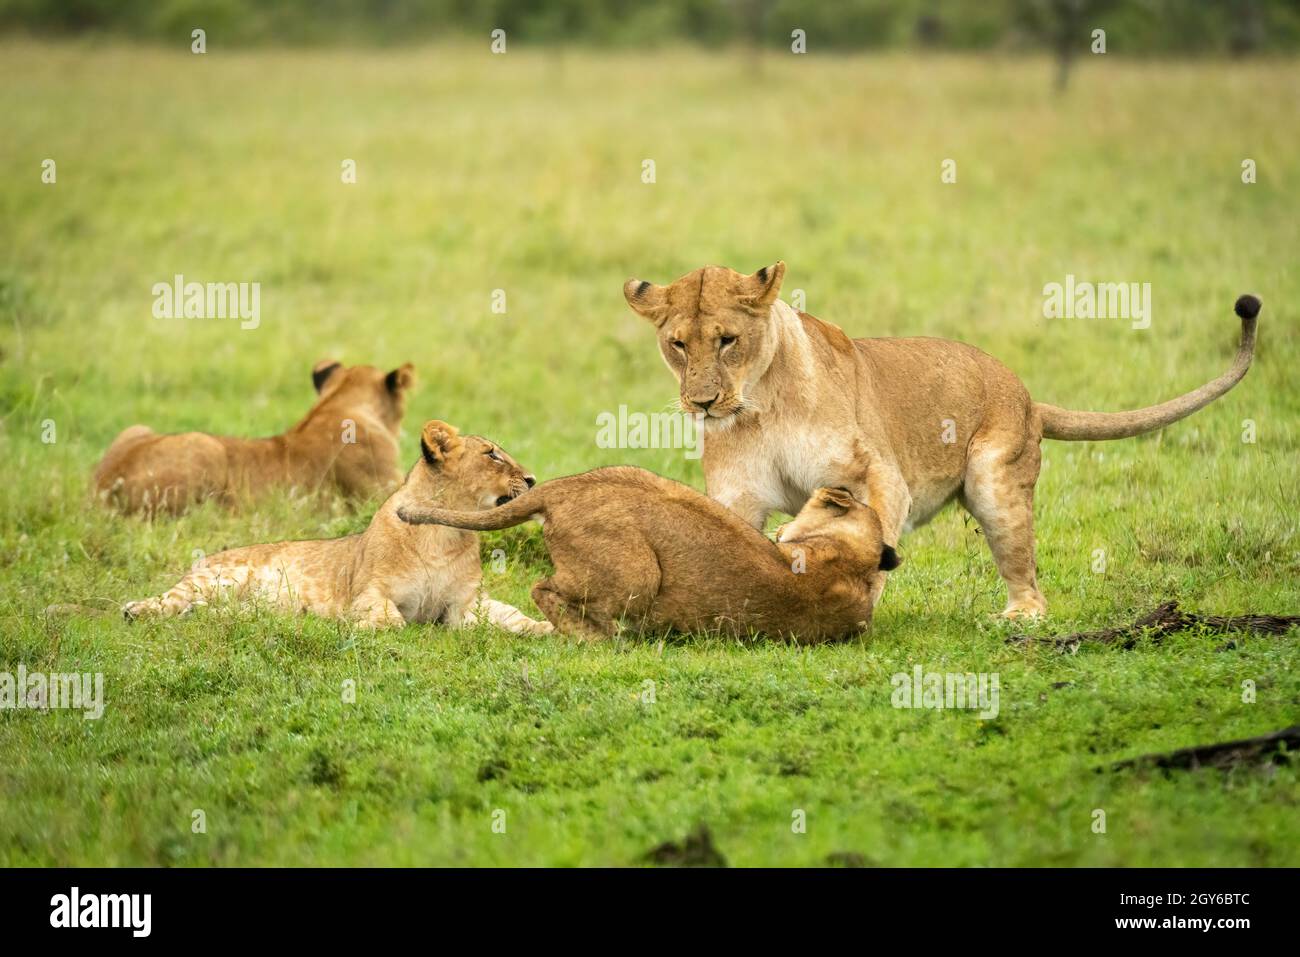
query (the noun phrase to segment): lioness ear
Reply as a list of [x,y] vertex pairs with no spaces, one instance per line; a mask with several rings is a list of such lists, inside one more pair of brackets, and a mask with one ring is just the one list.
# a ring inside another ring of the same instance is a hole
[[463,443],[458,431],[455,427],[439,420],[432,420],[424,424],[421,435],[421,449],[424,460],[432,466],[437,467],[442,465],[450,454],[460,447]]
[[773,265],[761,268],[754,274],[745,278],[742,283],[741,296],[742,300],[755,307],[762,308],[770,306],[778,297],[786,266],[782,260]]
[[893,547],[887,545],[883,545],[879,568],[881,571],[889,571],[895,569],[901,564],[902,560]]
[[342,368],[338,361],[330,359],[323,359],[314,364],[312,371],[312,378],[314,387],[319,393],[326,381],[337,371]]
[[388,391],[395,395],[406,391],[413,387],[415,380],[413,365],[408,362],[388,373],[385,379],[385,384]]
[[667,294],[666,288],[643,280],[629,279],[624,286],[625,298],[633,310],[658,326],[663,322],[666,316]]

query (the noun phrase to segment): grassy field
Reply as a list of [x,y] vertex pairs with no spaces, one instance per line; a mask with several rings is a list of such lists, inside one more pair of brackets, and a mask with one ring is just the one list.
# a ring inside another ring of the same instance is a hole
[[[731,865],[1300,865],[1300,772],[1294,764],[1191,772],[1097,772],[1119,758],[1282,729],[1300,713],[1297,639],[1182,635],[1163,644],[1065,654],[1005,644],[1002,588],[975,523],[953,509],[907,539],[869,638],[815,650],[696,637],[595,646],[423,626],[371,635],[335,622],[213,612],[162,624],[42,612],[52,602],[110,606],[169,587],[199,549],[360,530],[370,514],[282,496],[240,516],[211,507],[155,524],[117,518],[90,505],[87,478],[108,441],[128,423],[249,435],[279,432],[309,407],[313,360],[416,365],[421,381],[405,423],[404,456],[414,461],[418,423],[435,416],[494,438],[542,478],[625,461],[703,486],[698,464],[678,452],[598,449],[595,417],[608,409],[661,410],[676,394],[649,327],[624,305],[620,285],[631,275],[663,282],[707,262],[749,271],[782,258],[809,311],[860,335],[926,334],[962,338],[1004,359],[1041,400],[1081,408],[1127,409],[1172,396],[1221,373],[1236,347],[1235,295],[1254,290],[1265,301],[1257,363],[1237,391],[1164,434],[1103,445],[1047,443],[1037,505],[1040,581],[1053,611],[1043,633],[1120,623],[1168,596],[1207,613],[1299,612],[1297,298],[1300,67],[1295,62],[1138,64],[1107,55],[1082,63],[1066,96],[1053,96],[1047,60],[769,57],[758,71],[741,55],[542,53],[451,47],[380,53],[226,53],[210,43],[207,56],[120,46],[0,43],[0,349],[0,670],[103,672],[106,714],[0,710],[0,864],[227,865],[243,864],[628,865],[702,824]],[[179,273],[192,280],[261,282],[261,324],[152,318],[152,285]],[[1152,283],[1154,321],[1043,319],[1042,288],[1066,278]],[[925,670],[999,674],[1000,715],[891,708],[892,674]],[[547,565],[533,525],[483,539],[508,553],[506,571],[485,576],[494,595],[531,610],[527,589]],[[940,182],[942,160],[957,161],[957,183]],[[343,160],[357,161],[357,183],[341,183]],[[1245,158],[1257,162],[1258,183],[1240,181]],[[43,160],[56,160],[57,183],[41,183]],[[507,292],[507,314],[490,310],[495,289]]]

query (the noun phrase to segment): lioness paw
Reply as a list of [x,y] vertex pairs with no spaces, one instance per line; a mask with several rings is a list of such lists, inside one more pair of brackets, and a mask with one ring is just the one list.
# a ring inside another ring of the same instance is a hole
[[1046,615],[1046,608],[1035,604],[1026,603],[1009,605],[999,616],[1011,621],[1040,619]]

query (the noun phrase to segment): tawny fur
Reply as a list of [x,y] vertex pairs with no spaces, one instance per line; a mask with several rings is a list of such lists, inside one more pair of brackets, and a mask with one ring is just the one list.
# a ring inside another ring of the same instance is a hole
[[482,530],[504,528],[535,519],[543,522],[543,536],[556,572],[533,586],[532,598],[556,629],[581,638],[601,639],[626,628],[636,631],[718,632],[730,635],[758,634],[813,643],[858,635],[871,624],[873,582],[898,560],[882,543],[880,522],[875,512],[840,489],[819,489],[775,544],[728,509],[687,486],[635,467],[612,467],[547,482],[500,507],[479,513],[409,505],[398,510],[399,517],[414,523],[435,523]]
[[199,605],[222,601],[265,605],[276,609],[352,620],[367,627],[399,626],[405,623],[441,622],[453,626],[471,624],[483,617],[500,627],[520,633],[550,633],[551,625],[531,619],[512,607],[480,595],[481,569],[477,536],[470,532],[444,527],[408,525],[396,516],[400,507],[432,504],[461,509],[487,509],[522,493],[535,481],[501,448],[478,436],[460,437],[455,428],[437,420],[426,423],[421,435],[422,458],[409,472],[403,485],[379,509],[365,532],[340,539],[280,542],[233,549],[204,559],[172,589],[160,596],[126,604],[122,610],[127,617],[182,615]]
[[256,439],[219,436],[198,432],[159,434],[143,424],[129,427],[117,436],[95,471],[93,485],[98,499],[125,513],[176,514],[205,499],[214,498],[230,505],[274,487],[293,488],[306,492],[333,491],[350,498],[364,499],[388,493],[400,483],[398,431],[414,376],[410,363],[387,373],[370,366],[345,367],[331,360],[322,360],[312,370],[318,398],[304,418],[282,435]]
[[1146,409],[1119,413],[1077,412],[1033,401],[1015,373],[973,346],[933,337],[850,339],[840,328],[795,310],[777,298],[786,266],[780,262],[747,276],[722,267],[701,268],[666,286],[631,279],[623,291],[633,309],[656,325],[661,355],[679,381],[682,409],[706,415],[702,462],[708,493],[758,529],[774,509],[795,514],[818,486],[844,486],[879,512],[887,543],[924,523],[954,497],[979,521],[1010,595],[1004,616],[1042,615],[1047,605],[1037,585],[1032,506],[1042,439],[1097,440],[1127,437],[1167,426],[1223,395],[1245,375],[1253,354],[1258,300],[1246,295],[1237,301],[1243,338],[1230,371],[1186,396]]

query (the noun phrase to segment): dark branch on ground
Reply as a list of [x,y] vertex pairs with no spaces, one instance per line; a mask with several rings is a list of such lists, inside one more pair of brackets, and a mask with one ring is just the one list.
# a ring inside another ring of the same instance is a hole
[[1092,643],[1132,649],[1144,636],[1157,644],[1170,634],[1198,627],[1213,633],[1243,632],[1279,635],[1300,624],[1300,616],[1255,615],[1225,616],[1199,615],[1182,611],[1176,601],[1168,601],[1129,624],[1092,632],[1081,632],[1055,637],[1039,637],[1022,634],[1010,636],[1006,642],[1021,644],[1048,644],[1059,650],[1073,652],[1083,643]]
[[1193,769],[1211,767],[1226,770],[1244,763],[1267,760],[1272,763],[1283,763],[1290,760],[1290,753],[1300,749],[1300,724],[1285,729],[1255,737],[1235,741],[1188,747],[1165,753],[1153,753],[1114,763],[1110,766],[1111,770],[1142,767],[1151,767],[1171,769]]

